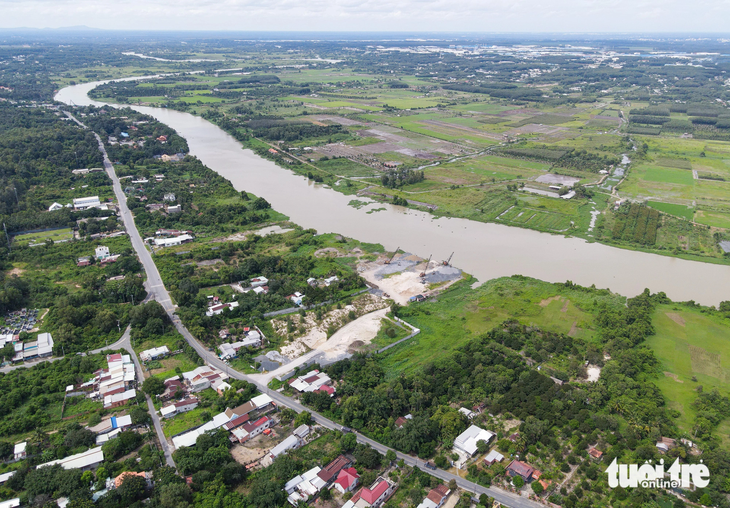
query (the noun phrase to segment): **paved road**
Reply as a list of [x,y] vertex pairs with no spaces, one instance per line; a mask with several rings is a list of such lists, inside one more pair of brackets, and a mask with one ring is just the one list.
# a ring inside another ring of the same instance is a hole
[[[260,391],[267,394],[278,404],[292,409],[298,412],[309,411],[315,422],[329,429],[337,430],[341,429],[341,425],[305,407],[294,399],[272,390],[248,376],[231,368],[203,345],[191,334],[176,315],[174,306],[149,251],[139,235],[133,217],[126,204],[126,197],[99,136],[95,134],[104,157],[104,166],[111,179],[120,209],[120,214],[135,250],[147,274],[147,289],[167,312],[178,331],[196,351],[206,363],[225,372],[231,377],[255,384]],[[543,505],[498,488],[486,488],[467,481],[457,476],[442,470],[433,470],[422,468],[431,474],[448,482],[453,479],[462,488],[477,494],[485,493],[506,506],[514,508],[537,508]],[[390,448],[355,432],[358,442],[368,444],[384,455]],[[398,458],[402,458],[407,464],[418,467],[423,461],[396,451]],[[66,112],[68,116],[81,125],[70,113]]]

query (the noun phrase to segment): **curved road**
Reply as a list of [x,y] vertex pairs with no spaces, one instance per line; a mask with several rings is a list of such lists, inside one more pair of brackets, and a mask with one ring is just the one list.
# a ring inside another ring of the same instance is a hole
[[[228,373],[230,377],[246,381],[255,385],[262,393],[266,393],[278,404],[292,409],[298,412],[309,411],[315,422],[329,429],[340,430],[341,425],[305,407],[294,399],[272,390],[248,376],[231,368],[199,342],[185,327],[175,313],[175,307],[164,285],[150,253],[139,234],[132,215],[126,204],[126,198],[100,137],[94,132],[104,159],[104,166],[113,183],[113,187],[119,206],[120,214],[135,250],[147,274],[147,289],[163,307],[179,332],[207,364]],[[458,486],[477,495],[486,494],[502,504],[514,508],[537,508],[543,505],[496,487],[486,488],[440,469],[433,470],[422,467],[423,461],[414,457],[393,450],[399,459],[403,459],[406,464],[420,468],[447,482],[455,480]],[[355,432],[358,442],[370,445],[384,455],[391,448]],[[87,127],[66,111],[67,116],[85,128]],[[161,441],[164,447],[168,446],[163,434]],[[151,412],[156,416],[152,407]]]

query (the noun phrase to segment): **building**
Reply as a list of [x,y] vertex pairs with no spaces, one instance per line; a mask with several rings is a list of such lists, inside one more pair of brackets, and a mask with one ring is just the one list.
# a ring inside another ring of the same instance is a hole
[[462,414],[467,417],[466,418],[470,420],[474,418],[477,414],[467,408],[460,408],[458,412]]
[[170,238],[164,238],[154,239],[154,244],[158,247],[166,247],[180,245],[186,243],[192,242],[195,238],[188,234],[184,234],[179,236]]
[[337,276],[331,276],[333,277],[325,278],[324,280],[325,286],[329,286],[333,283],[339,281],[339,280]]
[[374,484],[369,488],[364,487],[353,496],[348,502],[344,504],[342,508],[379,508],[395,491],[398,485],[391,482],[382,477],[378,477]]
[[104,408],[109,409],[121,406],[125,404],[130,400],[136,397],[136,389],[130,389],[123,392],[104,396]]
[[320,468],[317,466],[304,473],[297,476],[285,484],[284,489],[288,495],[288,502],[294,506],[298,506],[300,502],[306,502],[310,497],[315,495],[327,485],[318,475]]
[[354,467],[348,467],[340,471],[333,485],[335,489],[344,494],[347,492],[351,492],[358,486],[360,477]]
[[49,213],[50,212],[63,209],[64,207],[60,203],[54,202],[48,209]]
[[496,463],[504,461],[504,456],[495,449],[490,451],[484,459],[485,465],[490,466]]
[[234,358],[238,356],[238,350],[245,347],[260,347],[262,343],[261,334],[256,331],[250,331],[243,340],[232,343],[225,343],[220,345],[219,348],[221,352],[219,356],[222,360],[226,360]]
[[91,257],[89,256],[85,256],[83,257],[79,257],[77,260],[77,265],[78,267],[82,267],[89,266],[91,263]]
[[114,484],[115,488],[119,488],[125,480],[126,478],[131,477],[137,476],[143,478],[146,482],[148,479],[146,472],[141,472],[125,471],[118,475],[114,480]]
[[513,477],[518,476],[522,477],[526,481],[530,481],[536,471],[533,467],[525,463],[518,460],[513,460],[507,467],[506,471],[509,476]]
[[210,387],[213,382],[218,379],[226,380],[229,377],[224,373],[208,366],[201,366],[192,371],[182,373],[185,383],[185,384],[191,392],[195,393]]
[[188,398],[183,400],[176,402],[172,405],[176,408],[176,413],[181,413],[190,411],[196,408],[199,404],[199,400],[195,398]]
[[181,203],[176,205],[169,205],[167,208],[167,213],[171,214],[180,213],[182,212],[182,207]]
[[176,415],[177,413],[174,403],[169,405],[161,408],[159,412],[160,412],[160,415],[164,418],[170,418]]
[[352,465],[352,461],[343,455],[340,455],[322,469],[318,474],[318,475],[327,485],[337,478],[340,472],[344,469]]
[[0,508],[16,508],[20,507],[20,498],[14,498],[6,501],[0,502]]
[[213,389],[215,389],[217,393],[221,396],[223,395],[226,390],[231,389],[231,385],[226,382],[221,380],[217,380],[216,382],[211,385]]
[[249,414],[244,414],[244,415],[236,417],[231,420],[222,426],[226,430],[231,431],[243,425],[250,420]]
[[[225,303],[210,306],[206,312],[206,316],[210,317],[221,314],[225,309],[231,309],[235,308],[239,306],[239,302],[233,301],[235,302]],[[174,240],[173,238],[169,240]]]
[[293,430],[292,434],[298,437],[303,440],[308,436],[310,432],[310,428],[308,425],[304,424],[300,426]]
[[212,420],[197,428],[185,433],[179,435],[172,438],[173,444],[176,448],[195,446],[198,437],[206,432],[213,431],[221,427],[227,423],[229,419],[224,413],[220,413],[215,415]]
[[592,459],[599,461],[604,453],[600,451],[593,447],[589,448],[588,453]]
[[266,429],[267,429],[273,425],[274,421],[266,416],[264,416],[253,422],[249,421],[242,426],[234,429],[231,433],[238,441],[238,442],[242,444],[262,433]]
[[469,457],[473,456],[478,451],[478,441],[484,441],[488,444],[490,441],[496,434],[490,431],[482,429],[472,424],[468,429],[458,436],[454,441],[454,449],[462,452]]
[[88,429],[96,434],[106,434],[118,429],[121,431],[131,426],[132,422],[130,414],[117,417],[113,416],[110,418],[104,420],[97,425],[89,428]]
[[273,448],[266,457],[262,460],[262,464],[264,459],[268,459],[267,463],[269,464],[280,455],[285,454],[290,450],[300,448],[304,443],[297,437],[293,435],[290,435],[283,441]]
[[324,386],[331,384],[331,379],[326,373],[321,373],[317,370],[313,370],[304,375],[289,381],[289,385],[294,389],[300,392],[313,392],[318,390]]
[[11,471],[6,473],[0,474],[0,485],[1,485],[7,482],[16,472],[17,471]]
[[444,503],[448,497],[451,492],[446,485],[440,484],[429,492],[427,496],[418,506],[418,508],[440,508]]
[[298,306],[302,306],[305,295],[299,292],[296,292],[292,295],[288,296],[288,297],[294,304]]
[[185,388],[181,381],[176,377],[170,378],[164,381],[165,389],[163,393],[158,396],[161,400],[168,400],[176,396],[177,396],[178,392],[182,394],[185,390]]
[[109,247],[105,246],[98,246],[95,250],[95,257],[100,260],[104,259],[110,256],[110,252]]
[[17,460],[16,461],[25,459],[27,455],[26,452],[27,446],[27,442],[23,442],[15,444],[14,449],[14,460]]
[[91,197],[77,198],[73,199],[73,206],[75,210],[85,210],[89,208],[95,208],[100,206],[101,204],[100,200],[98,196],[89,196]]
[[101,445],[90,449],[85,452],[67,457],[63,459],[53,461],[38,465],[37,468],[38,468],[60,464],[65,470],[76,469],[87,470],[94,469],[104,461],[104,456]]
[[167,346],[163,344],[163,346],[150,349],[141,352],[139,356],[142,361],[149,361],[158,359],[163,357],[169,354],[169,350]]
[[54,343],[51,333],[40,333],[37,337],[37,356],[42,357],[46,357],[52,355],[52,351]]
[[251,279],[251,287],[254,287],[253,288],[267,285],[269,281],[266,277],[261,276]]

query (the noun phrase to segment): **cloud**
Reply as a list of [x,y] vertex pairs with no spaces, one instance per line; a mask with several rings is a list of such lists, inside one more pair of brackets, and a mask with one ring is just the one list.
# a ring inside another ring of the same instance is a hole
[[243,30],[277,31],[290,30],[344,31],[353,30],[382,31],[422,31],[543,32],[714,31],[726,31],[725,20],[730,19],[730,4],[722,0],[703,0],[692,2],[673,0],[553,0],[549,2],[533,0],[330,0],[162,0],[127,0],[123,2],[104,0],[0,0],[0,9],[3,13],[0,27],[53,27],[81,25],[112,29]]

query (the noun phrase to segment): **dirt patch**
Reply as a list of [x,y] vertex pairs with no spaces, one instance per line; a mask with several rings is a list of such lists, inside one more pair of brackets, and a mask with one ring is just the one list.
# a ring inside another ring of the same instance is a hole
[[574,321],[569,332],[568,331],[568,336],[573,337],[575,337],[580,329],[577,326],[577,322]]
[[677,375],[673,373],[665,371],[664,374],[666,377],[670,377],[671,378],[675,381],[679,383],[683,383],[683,381],[679,379]]
[[664,314],[670,319],[679,325],[683,327],[685,327],[685,321],[681,315],[680,314],[668,312]]
[[231,454],[236,462],[245,465],[249,464],[263,458],[270,449],[260,448],[248,448],[242,445],[238,444],[231,448]]
[[561,308],[561,312],[564,313],[566,313],[568,309],[570,302],[568,299],[565,299],[565,301],[563,307]]
[[318,258],[329,257],[336,257],[340,254],[339,250],[333,247],[328,247],[326,248],[320,249],[316,251],[315,250],[314,256]]
[[555,295],[555,296],[545,299],[544,299],[539,303],[540,307],[547,307],[548,305],[554,301],[560,301],[562,297],[559,295]]
[[587,370],[586,368],[587,374],[587,381],[590,382],[597,382],[600,376],[601,368],[595,365],[588,365]]
[[697,346],[689,345],[692,369],[695,372],[707,375],[716,378],[723,382],[726,382],[726,373],[721,364],[721,357],[719,353],[711,353],[702,348]]
[[11,270],[7,272],[7,275],[11,276],[14,275],[19,276],[26,271],[22,269],[15,267],[17,268],[12,268]]
[[517,427],[522,423],[521,420],[513,419],[509,419],[511,420],[505,420],[503,424],[505,432],[507,432],[511,429]]

